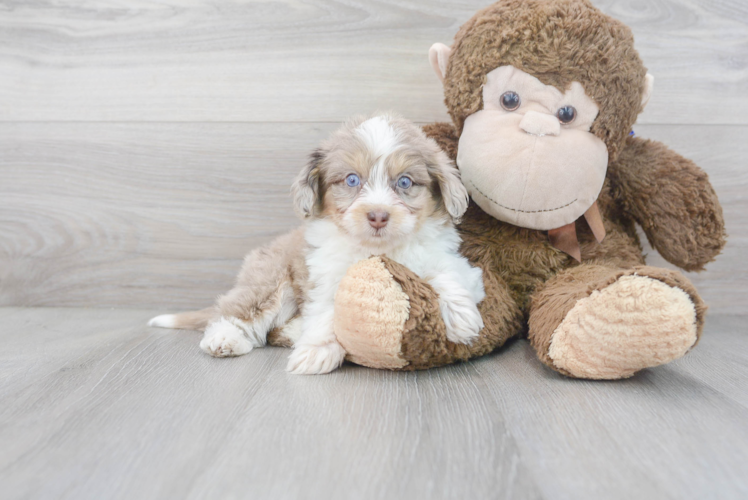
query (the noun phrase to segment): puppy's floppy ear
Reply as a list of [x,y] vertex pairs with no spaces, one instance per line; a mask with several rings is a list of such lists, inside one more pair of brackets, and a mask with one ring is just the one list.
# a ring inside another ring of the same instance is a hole
[[320,200],[320,172],[321,164],[324,158],[324,152],[318,148],[311,153],[308,163],[297,176],[291,188],[295,210],[300,217],[305,219],[315,215],[318,211],[318,207]]
[[429,171],[438,183],[446,210],[456,223],[467,209],[469,200],[468,192],[462,183],[459,171],[455,165],[443,151],[439,150],[435,156],[433,161],[429,166]]

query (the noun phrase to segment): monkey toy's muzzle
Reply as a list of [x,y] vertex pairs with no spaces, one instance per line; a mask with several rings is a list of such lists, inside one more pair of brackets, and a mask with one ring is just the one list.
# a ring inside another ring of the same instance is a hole
[[604,182],[608,161],[607,149],[603,141],[587,131],[562,127],[547,127],[543,117],[514,113],[510,114],[484,109],[471,115],[466,119],[459,143],[457,161],[463,182],[472,198],[483,210],[500,220],[522,227],[540,230],[550,230],[572,223],[586,212],[597,199]]

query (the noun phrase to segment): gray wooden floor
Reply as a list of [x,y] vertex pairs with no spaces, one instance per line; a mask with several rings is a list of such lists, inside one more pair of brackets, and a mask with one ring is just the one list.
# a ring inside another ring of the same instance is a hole
[[159,330],[142,326],[153,311],[58,308],[4,308],[0,310],[0,482],[3,499],[28,498],[120,499],[177,498],[326,499],[484,499],[714,499],[748,498],[748,327],[744,316],[711,316],[700,346],[682,360],[619,382],[592,382],[566,379],[540,365],[525,340],[516,341],[502,352],[467,363],[419,373],[393,373],[348,365],[326,377],[289,376],[283,370],[288,350],[268,347],[234,359],[213,359],[198,350],[199,333]]

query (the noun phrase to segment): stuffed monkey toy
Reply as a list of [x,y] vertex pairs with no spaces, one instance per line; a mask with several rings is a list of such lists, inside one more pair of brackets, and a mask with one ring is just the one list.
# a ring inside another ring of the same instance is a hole
[[681,357],[698,343],[704,323],[705,305],[692,284],[678,271],[646,266],[634,224],[640,224],[654,249],[670,262],[687,271],[700,270],[718,254],[726,242],[721,206],[707,176],[698,166],[659,143],[632,136],[632,126],[649,99],[653,82],[634,48],[631,29],[600,12],[586,0],[502,0],[477,13],[458,32],[451,48],[435,43],[429,58],[444,87],[445,102],[453,123],[434,123],[423,128],[455,161],[472,201],[459,227],[463,254],[483,271],[486,299],[479,305],[485,326],[471,346],[448,342],[434,290],[407,269],[382,257],[373,257],[354,266],[341,284],[336,297],[335,331],[350,360],[366,366],[399,370],[424,369],[487,354],[517,335],[526,335],[542,363],[567,376],[591,379],[618,379]]

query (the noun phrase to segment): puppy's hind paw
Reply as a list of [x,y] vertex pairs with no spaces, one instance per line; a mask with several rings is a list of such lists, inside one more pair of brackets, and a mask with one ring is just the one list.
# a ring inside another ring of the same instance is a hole
[[241,329],[223,317],[220,321],[210,324],[206,330],[203,338],[200,343],[200,348],[205,352],[215,357],[222,357],[239,356],[248,353],[255,347],[250,341]]
[[309,345],[297,345],[289,357],[289,359],[286,370],[293,374],[302,374],[309,375],[329,373],[338,368],[343,364],[345,358],[346,352],[338,342],[335,341],[321,346]]
[[460,297],[455,300],[443,301],[440,305],[442,313],[442,317],[446,327],[446,335],[448,340],[455,343],[470,344],[478,338],[480,330],[485,326],[476,304],[470,299],[466,297]]

